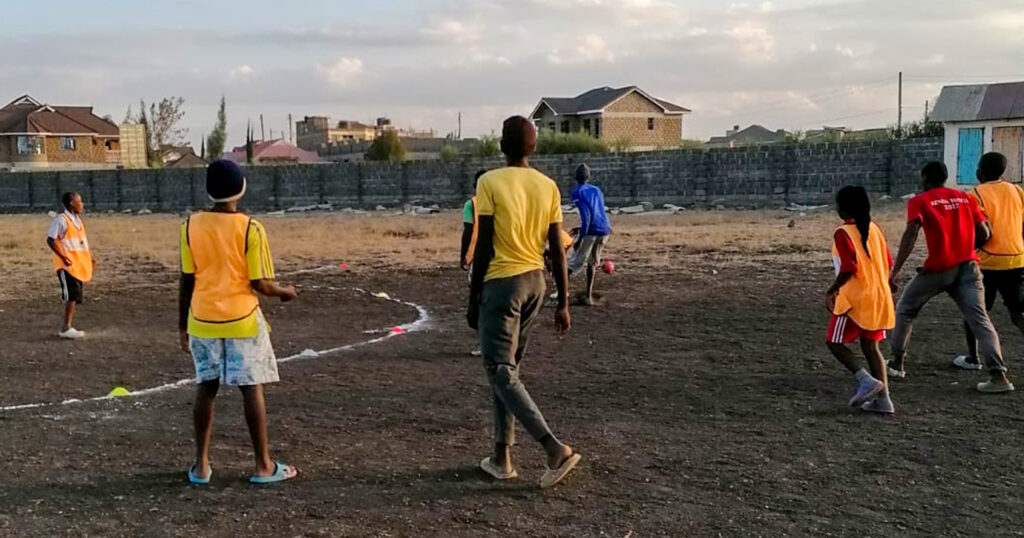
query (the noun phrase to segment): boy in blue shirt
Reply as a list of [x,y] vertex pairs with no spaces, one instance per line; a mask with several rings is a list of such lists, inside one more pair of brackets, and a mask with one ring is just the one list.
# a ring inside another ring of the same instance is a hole
[[569,262],[569,274],[574,274],[586,264],[587,280],[585,304],[592,306],[596,304],[593,294],[593,289],[597,266],[601,264],[601,254],[611,232],[610,224],[607,217],[603,193],[599,187],[590,184],[590,168],[585,164],[580,164],[576,171],[575,176],[578,185],[571,193],[571,200],[579,211],[581,222],[573,252]]

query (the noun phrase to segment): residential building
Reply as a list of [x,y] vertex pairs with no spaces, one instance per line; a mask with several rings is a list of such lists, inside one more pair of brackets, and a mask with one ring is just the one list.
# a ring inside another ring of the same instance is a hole
[[[261,165],[284,164],[299,164],[323,162],[316,152],[309,151],[301,149],[283,139],[262,141],[253,141],[252,146],[252,163]],[[247,164],[246,146],[244,145],[233,148],[231,152],[225,153],[224,157],[240,164]]]
[[113,168],[120,164],[119,129],[116,124],[93,113],[92,106],[61,106],[44,104],[24,94],[0,109],[0,168],[18,169],[64,168]]
[[394,126],[389,118],[385,117],[379,117],[376,121],[376,135],[378,136],[386,131],[396,131],[401,139],[438,139],[436,130],[432,129],[398,128]]
[[736,124],[733,129],[727,130],[725,136],[713,137],[703,145],[707,148],[727,148],[747,146],[767,145],[785,142],[789,134],[784,130],[780,129],[773,131],[760,125],[754,124],[742,129]]
[[972,185],[977,183],[976,175],[977,163],[984,152],[995,151],[1005,154],[1009,162],[1005,177],[1014,182],[1021,182],[1024,156],[1022,145],[1024,129],[1024,82],[946,86],[942,90],[928,120],[943,123],[945,132],[944,161],[959,185]]
[[679,146],[682,139],[682,117],[691,111],[683,107],[654,97],[634,85],[622,88],[603,87],[590,90],[575,97],[543,97],[530,115],[538,128],[563,133],[583,132],[590,136],[615,144],[622,144],[637,150]]
[[[170,151],[164,154],[164,168],[189,168],[204,167],[210,164],[205,159],[197,155],[190,146],[181,146]],[[243,158],[244,156],[244,146],[243,148]]]
[[372,141],[375,137],[378,130],[375,126],[364,124],[357,121],[343,120],[331,127],[329,118],[323,116],[307,116],[301,121],[295,123],[297,146],[308,151],[316,151],[322,147],[331,144],[342,144],[361,141]]
[[121,167],[127,169],[140,169],[149,167],[146,130],[144,125],[136,123],[122,123],[119,127],[120,162]]

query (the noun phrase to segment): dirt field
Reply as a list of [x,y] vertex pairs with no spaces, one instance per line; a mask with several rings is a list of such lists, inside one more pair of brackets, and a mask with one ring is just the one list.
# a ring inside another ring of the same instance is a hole
[[[555,337],[547,311],[523,366],[523,378],[557,433],[585,456],[580,468],[566,483],[543,493],[535,487],[543,468],[540,449],[522,431],[514,455],[522,478],[507,485],[487,480],[475,465],[491,448],[489,390],[464,317],[465,274],[456,268],[459,217],[452,213],[426,217],[332,216],[265,218],[280,271],[348,264],[352,269],[297,274],[301,299],[286,305],[264,302],[279,357],[362,342],[417,319],[417,309],[354,291],[356,287],[422,305],[430,314],[427,329],[310,360],[281,365],[282,382],[267,389],[275,456],[300,468],[294,482],[261,489],[247,485],[251,456],[237,392],[222,392],[213,451],[214,481],[205,489],[186,485],[185,470],[191,458],[191,389],[184,387],[146,396],[0,412],[0,536],[610,536],[1022,536],[1022,395],[983,396],[970,391],[977,376],[949,370],[949,359],[964,346],[951,300],[938,298],[919,319],[906,380],[893,386],[896,417],[863,416],[844,407],[853,382],[823,347],[827,318],[822,295],[832,276],[827,245],[837,220],[828,212],[807,216],[781,212],[688,212],[682,215],[619,217],[609,253],[620,269],[597,283],[607,303],[601,308],[574,308],[574,330],[564,338]],[[136,391],[189,377],[192,363],[176,349],[175,236],[179,216],[93,216],[86,222],[101,267],[76,324],[90,334],[82,343],[57,341],[58,295],[43,247],[46,216],[0,217],[0,267],[8,277],[1,299],[0,407],[100,396],[119,384]],[[1024,347],[1001,308],[995,314],[1013,376]],[[890,208],[879,215],[892,247],[900,239],[900,209]]]

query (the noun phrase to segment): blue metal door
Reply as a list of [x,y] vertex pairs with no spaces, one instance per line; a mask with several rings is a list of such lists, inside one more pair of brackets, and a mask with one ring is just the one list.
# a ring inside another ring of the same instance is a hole
[[983,128],[961,128],[959,131],[957,173],[957,183],[961,185],[970,185],[977,184],[977,166],[981,156],[983,148]]

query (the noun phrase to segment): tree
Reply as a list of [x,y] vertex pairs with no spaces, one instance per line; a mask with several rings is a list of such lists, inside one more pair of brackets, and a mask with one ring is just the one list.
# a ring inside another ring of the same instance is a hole
[[206,158],[206,140],[205,138],[201,140],[201,150],[200,157],[205,160]]
[[447,162],[453,162],[458,160],[461,155],[458,147],[453,143],[445,143],[439,150],[441,160]]
[[206,140],[209,152],[212,158],[220,158],[224,151],[227,138],[226,103],[224,95],[222,96],[217,116],[217,120],[213,130]]
[[538,136],[537,154],[566,154],[589,153],[608,153],[608,145],[602,140],[593,137],[583,132],[569,133],[559,133],[545,128]]
[[184,139],[187,134],[187,130],[177,126],[183,118],[185,113],[182,109],[185,100],[180,97],[163,98],[159,103],[151,103],[149,111],[149,127],[152,132],[152,148],[158,161],[162,163],[166,146],[180,145],[184,143]]
[[134,115],[130,104],[127,109],[125,117],[122,123],[134,123],[138,120]]
[[372,142],[365,155],[367,160],[376,161],[401,161],[407,156],[406,150],[397,132],[392,129],[386,130]]
[[889,139],[933,137],[944,136],[944,128],[940,123],[934,122],[927,122],[920,120],[914,121],[904,124],[899,128],[891,125],[888,129]]
[[246,154],[246,163],[250,165],[253,163],[253,135],[252,130],[251,123],[247,123],[247,132],[245,148]]
[[140,111],[136,121],[139,124],[143,126],[146,155],[146,161],[151,168],[156,164],[155,151],[154,153],[152,130],[150,126],[150,122],[146,113],[145,101],[140,100]]

